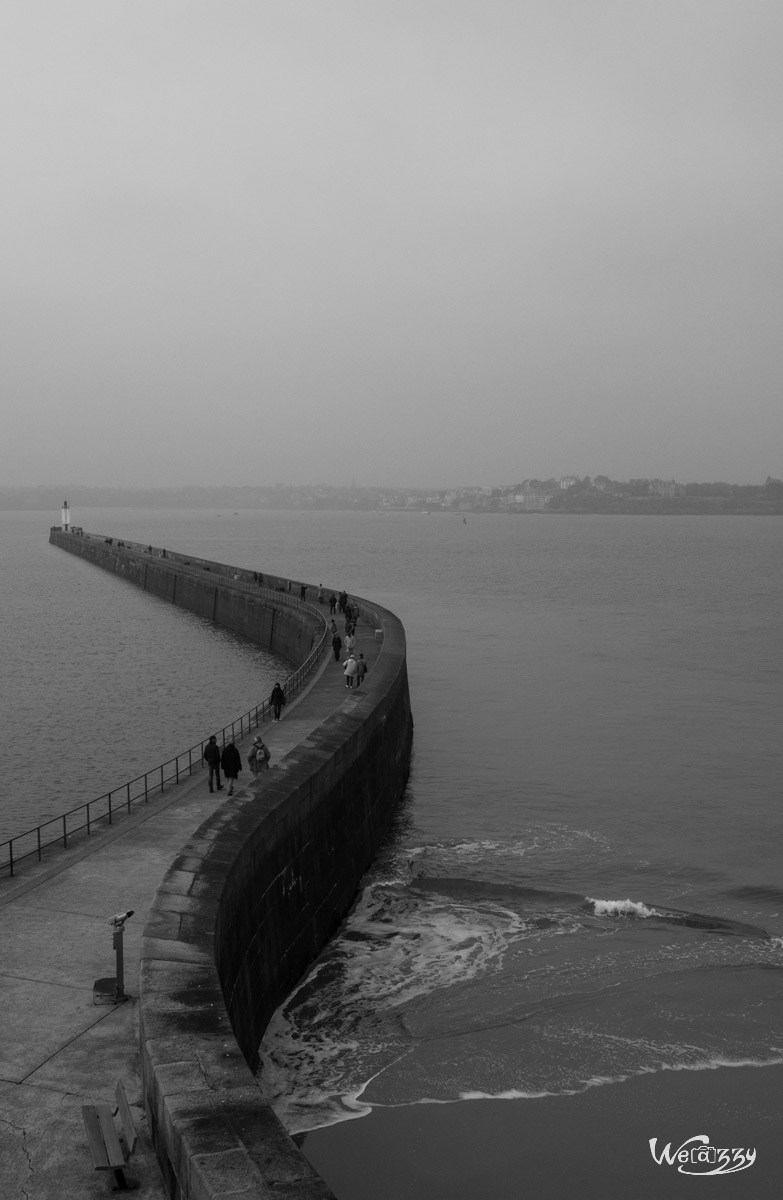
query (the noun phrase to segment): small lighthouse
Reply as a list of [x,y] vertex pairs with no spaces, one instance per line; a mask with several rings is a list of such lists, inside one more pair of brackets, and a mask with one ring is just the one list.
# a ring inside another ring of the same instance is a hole
[[70,532],[70,513],[67,498],[63,502],[61,513],[61,527],[63,532]]

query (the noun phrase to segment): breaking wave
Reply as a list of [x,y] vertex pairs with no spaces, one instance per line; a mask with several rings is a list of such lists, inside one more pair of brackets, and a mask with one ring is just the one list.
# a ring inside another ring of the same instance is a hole
[[692,912],[652,906],[640,901],[624,900],[603,900],[587,897],[586,904],[592,907],[596,916],[624,916],[646,919],[656,918],[663,922],[711,932],[747,937],[755,937],[769,940],[770,936],[767,931],[760,927],[728,919]]

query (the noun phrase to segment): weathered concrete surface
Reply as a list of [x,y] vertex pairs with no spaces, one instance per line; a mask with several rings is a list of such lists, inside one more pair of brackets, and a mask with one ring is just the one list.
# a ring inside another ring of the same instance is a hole
[[[140,1183],[139,1196],[161,1200],[168,1193],[154,1154],[145,1114],[139,1054],[139,967],[142,930],[148,913],[149,973],[170,972],[166,990],[148,987],[148,1034],[154,1033],[158,1016],[188,1010],[192,1028],[182,1024],[183,1043],[148,1037],[148,1054],[171,1121],[187,1131],[179,1141],[194,1194],[216,1196],[237,1188],[239,1170],[259,1181],[259,1187],[245,1195],[274,1195],[328,1194],[260,1100],[224,1015],[212,1028],[225,1036],[217,1052],[202,1046],[196,1051],[197,1075],[188,1056],[194,1048],[193,1036],[213,1008],[225,1012],[221,989],[202,975],[209,962],[202,931],[193,928],[192,916],[199,903],[198,856],[187,853],[188,840],[214,813],[224,819],[249,800],[243,790],[231,801],[224,792],[210,795],[203,773],[171,789],[110,829],[49,858],[43,866],[26,867],[17,879],[0,881],[0,999],[4,1019],[0,1050],[0,1197],[103,1197],[110,1189],[109,1177],[93,1170],[81,1119],[81,1103],[99,1100],[112,1101],[116,1078],[123,1078],[141,1137],[129,1174]],[[273,768],[264,778],[271,790],[276,771],[301,768],[305,756],[319,753],[317,731],[330,713],[374,704],[369,689],[362,698],[346,694],[339,665],[327,660],[309,690],[286,709],[282,723],[266,725],[264,735],[273,753]],[[120,1006],[95,1006],[92,982],[115,973],[109,916],[129,908],[136,910],[125,932],[125,980],[130,999]],[[372,662],[378,651],[372,624],[360,626],[360,646]],[[187,881],[190,889],[157,890],[173,859],[179,859],[171,880]],[[197,1112],[192,1106],[200,1082],[204,1082]]]

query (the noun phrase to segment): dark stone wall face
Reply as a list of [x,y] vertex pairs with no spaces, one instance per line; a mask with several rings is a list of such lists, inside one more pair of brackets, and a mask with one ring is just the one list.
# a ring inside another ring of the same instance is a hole
[[[171,1195],[188,1200],[212,1200],[229,1192],[259,1198],[282,1194],[297,1200],[328,1200],[332,1196],[264,1103],[253,1078],[260,1041],[270,1016],[335,931],[355,898],[361,880],[389,828],[408,775],[412,736],[404,631],[396,616],[373,605],[384,644],[360,700],[351,698],[329,713],[303,746],[253,786],[253,794],[217,811],[195,833],[166,872],[145,926],[140,974],[140,1044],[145,1096],[153,1138]],[[126,554],[100,540],[52,531],[50,540],[156,594],[273,650],[297,666],[310,652],[318,629],[304,607],[285,603],[292,591],[285,580],[265,575],[264,582],[281,595],[251,593],[252,572],[175,555]]]
[[[104,538],[67,534],[53,528],[49,535],[52,543],[132,582],[151,594],[182,607],[272,651],[296,667],[312,650],[323,631],[318,617],[307,616],[305,607],[297,604],[293,589],[289,592],[286,581],[276,576],[264,576],[265,588],[262,593],[254,584],[252,572],[215,562],[182,556],[170,550],[164,559],[156,547],[150,555],[143,547],[118,548],[114,538],[110,545]],[[271,592],[278,592],[279,602]]]
[[[333,933],[353,902],[360,881],[388,830],[407,778],[412,731],[404,656],[387,682],[383,701],[369,714],[330,717],[309,740],[313,748],[293,770],[264,785],[260,802],[264,808],[253,828],[247,830],[229,871],[225,873],[215,929],[216,961],[234,1031],[247,1062],[256,1069],[260,1039],[272,1013]],[[376,686],[380,659],[372,671]]]

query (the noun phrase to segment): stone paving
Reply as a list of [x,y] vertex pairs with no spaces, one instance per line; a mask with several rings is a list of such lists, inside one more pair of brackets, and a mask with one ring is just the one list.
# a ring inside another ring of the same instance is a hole
[[[163,874],[182,845],[219,804],[231,803],[226,791],[209,794],[203,770],[99,834],[24,869],[16,878],[0,880],[0,1001],[3,1017],[0,1045],[0,1200],[48,1200],[105,1196],[111,1189],[112,1173],[94,1171],[81,1118],[81,1104],[101,1100],[112,1103],[116,1080],[122,1077],[140,1137],[127,1175],[138,1183],[137,1197],[164,1200],[166,1194],[146,1126],[139,1073],[137,984],[140,943],[149,908]],[[345,687],[341,668],[330,653],[306,691],[284,708],[282,721],[265,723],[262,733],[272,753],[271,767],[297,748],[336,707],[354,697]],[[110,916],[129,909],[135,910],[124,931],[125,1004],[94,1003],[94,981],[116,975]],[[379,650],[372,628],[362,621],[357,632],[357,645],[372,666]],[[251,736],[239,745],[244,765]]]

